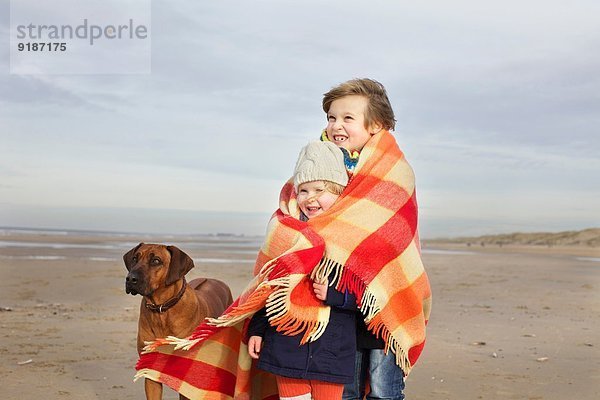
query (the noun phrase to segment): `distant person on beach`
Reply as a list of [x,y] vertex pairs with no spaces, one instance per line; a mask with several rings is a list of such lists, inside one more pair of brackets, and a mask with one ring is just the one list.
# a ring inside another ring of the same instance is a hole
[[[395,128],[395,116],[384,86],[379,82],[369,79],[354,79],[336,86],[324,94],[322,103],[328,123],[320,139],[334,143],[344,150],[346,167],[352,179],[368,180],[388,173],[375,171],[378,167],[387,168],[381,163],[388,162],[386,153],[390,152],[389,157],[393,158],[392,150],[404,158],[389,131]],[[424,300],[423,308],[410,309],[417,304],[399,302],[395,305],[387,304],[390,308],[395,308],[395,312],[404,317],[416,317],[415,322],[419,325],[417,331],[422,337],[408,345],[412,338],[407,334],[399,338],[405,343],[394,342],[388,333],[377,328],[382,326],[381,322],[369,315],[357,318],[357,338],[356,371],[354,382],[345,386],[343,400],[358,400],[364,398],[366,382],[369,382],[370,391],[366,394],[368,399],[384,399],[399,400],[404,399],[404,377],[418,356],[424,344],[424,332],[429,312],[430,296],[429,285],[420,260],[420,251],[416,251],[416,269],[422,272],[423,280],[421,284],[424,291],[429,298]],[[393,203],[414,193],[404,193],[399,190],[394,198],[393,191],[388,191],[388,199],[382,196],[378,204],[364,209],[366,218],[376,215],[377,209],[381,207],[394,209]],[[414,238],[415,244],[419,246],[416,234],[416,200],[414,200],[414,226],[409,230],[399,230],[400,236],[396,238],[388,238],[399,243],[408,241]],[[357,172],[358,176],[352,176],[358,165],[366,165],[362,157],[373,157],[373,150],[383,150],[382,159],[367,172],[364,168]],[[410,190],[414,190],[414,177],[410,168],[406,162],[404,176],[395,176],[396,182]],[[397,278],[398,282],[388,281],[388,290],[402,290],[397,285],[403,278],[401,274],[394,276],[388,274],[387,278]],[[374,142],[383,140],[385,134],[390,144],[377,146]],[[365,256],[368,264],[369,257],[376,259],[379,255],[374,252]],[[385,303],[389,296],[375,297]],[[372,308],[383,307],[383,303]],[[370,322],[368,329],[365,320]]]
[[[273,373],[276,377],[280,398],[285,399],[330,400],[341,399],[344,384],[354,381],[354,364],[356,349],[355,319],[356,311],[356,299],[346,291],[343,293],[336,290],[325,281],[313,281],[314,296],[330,307],[330,312],[327,328],[317,340],[301,345],[302,334],[290,336],[282,334],[269,324],[265,308],[256,313],[251,320],[248,331],[248,351],[251,357],[259,360],[257,368]],[[294,172],[293,181],[301,221],[307,221],[328,211],[342,193],[348,181],[343,155],[339,148],[331,142],[311,142],[301,150]]]

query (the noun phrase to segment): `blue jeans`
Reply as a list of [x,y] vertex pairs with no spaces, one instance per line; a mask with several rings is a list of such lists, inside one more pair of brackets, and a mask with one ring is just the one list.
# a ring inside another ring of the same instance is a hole
[[403,371],[395,364],[395,355],[390,351],[385,356],[383,349],[358,349],[356,357],[356,365],[355,378],[353,383],[345,385],[342,400],[362,400],[365,394],[365,384],[368,376],[370,384],[370,391],[367,395],[367,400],[404,400],[405,397],[403,391],[405,386]]

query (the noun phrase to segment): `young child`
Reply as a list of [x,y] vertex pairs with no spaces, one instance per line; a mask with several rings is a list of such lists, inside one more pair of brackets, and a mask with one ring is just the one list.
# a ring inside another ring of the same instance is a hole
[[[359,159],[360,152],[371,138],[383,130],[394,130],[396,120],[384,86],[378,82],[370,79],[353,79],[333,88],[324,95],[322,104],[327,117],[328,123],[321,140],[329,140],[345,150],[345,161],[349,172],[353,171]],[[384,341],[369,332],[360,314],[357,319],[357,348],[355,377],[354,382],[344,387],[343,400],[356,400],[363,399],[365,392],[365,383],[368,377],[371,391],[367,394],[367,399],[377,399],[381,398],[397,400],[404,399],[404,373],[396,364],[394,354],[390,351],[384,354]]]
[[[356,306],[355,298],[347,293],[340,293],[325,283],[313,282],[313,289],[316,297],[331,307],[329,322],[323,335],[315,341],[300,346],[301,335],[287,336],[276,331],[268,322],[264,308],[253,316],[248,329],[248,351],[251,357],[258,360],[258,368],[275,374],[279,393],[281,399],[310,400],[328,400],[341,399],[344,385],[353,381],[356,346],[355,324]],[[305,146],[300,153],[294,172],[294,187],[297,197],[297,202],[301,212],[300,219],[306,221],[327,212],[341,194],[348,182],[343,155],[339,148],[329,142],[313,142]]]

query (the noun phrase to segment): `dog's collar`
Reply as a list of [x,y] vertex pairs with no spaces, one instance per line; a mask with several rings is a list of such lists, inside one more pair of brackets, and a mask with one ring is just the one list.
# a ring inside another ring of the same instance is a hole
[[187,284],[185,278],[183,278],[183,282],[182,286],[180,290],[175,297],[168,300],[164,303],[159,305],[146,301],[145,307],[151,311],[157,313],[161,313],[165,312],[179,302],[179,300],[183,297]]

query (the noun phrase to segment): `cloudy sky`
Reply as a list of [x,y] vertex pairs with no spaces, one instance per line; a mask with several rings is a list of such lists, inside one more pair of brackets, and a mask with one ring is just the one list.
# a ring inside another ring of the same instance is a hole
[[320,106],[323,93],[336,84],[355,77],[371,77],[385,84],[398,120],[395,135],[416,172],[422,237],[434,237],[517,231],[568,230],[600,225],[600,23],[600,1],[584,1],[347,1],[155,1],[152,5],[152,73],[140,75],[18,75],[9,73],[9,0],[0,0],[0,226],[91,229],[174,233],[207,232],[263,233],[269,215],[276,207],[279,188],[291,173],[298,151],[306,142],[317,138],[327,119]]

